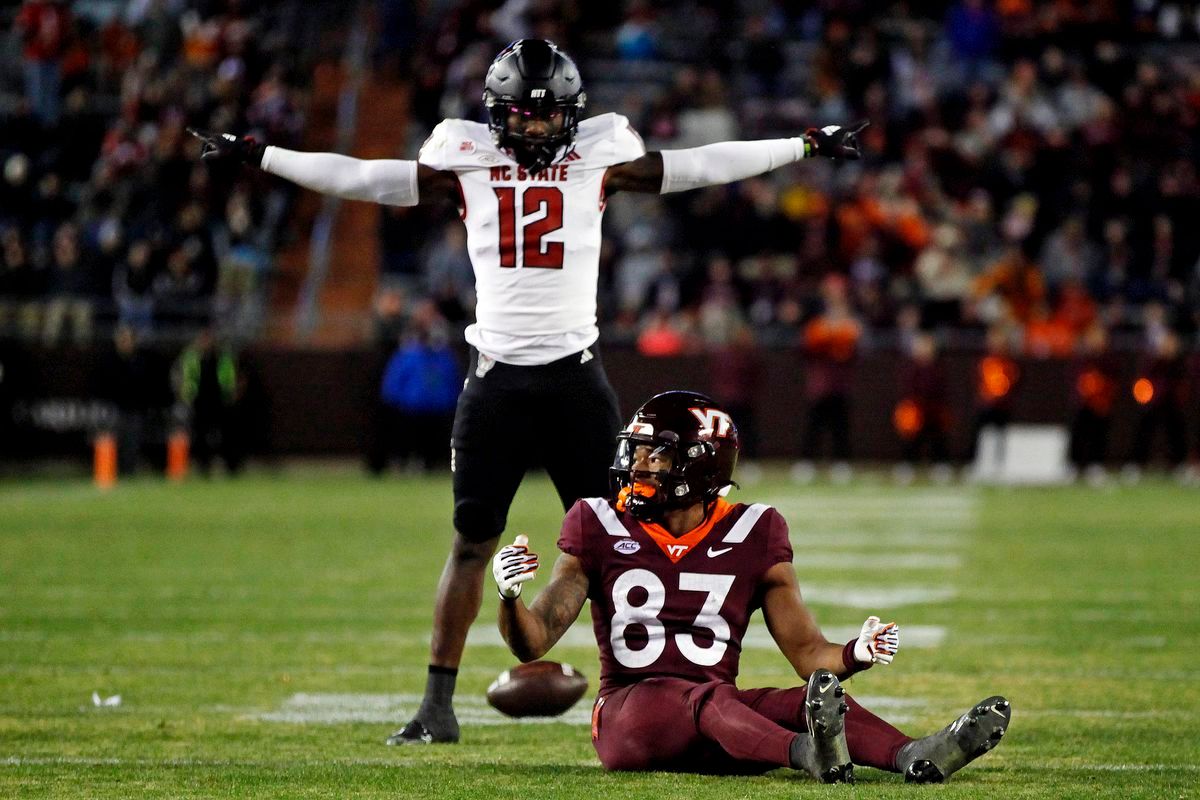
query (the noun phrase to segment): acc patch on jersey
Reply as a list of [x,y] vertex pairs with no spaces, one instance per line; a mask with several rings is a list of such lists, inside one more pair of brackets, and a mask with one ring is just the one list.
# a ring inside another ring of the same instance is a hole
[[616,552],[627,555],[635,553],[639,550],[641,546],[639,542],[631,539],[621,539],[613,543],[613,548]]

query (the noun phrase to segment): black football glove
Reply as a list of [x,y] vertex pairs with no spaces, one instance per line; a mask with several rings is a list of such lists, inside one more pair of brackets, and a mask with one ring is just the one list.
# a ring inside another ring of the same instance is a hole
[[835,125],[829,125],[819,129],[815,128],[808,130],[805,135],[811,143],[817,156],[838,159],[856,160],[862,157],[858,147],[857,134],[870,124],[868,120],[862,120],[851,128],[847,128]]
[[239,137],[229,133],[210,133],[188,127],[187,131],[202,142],[201,158],[206,161],[233,163],[243,163],[256,167],[260,166],[266,146],[251,137]]

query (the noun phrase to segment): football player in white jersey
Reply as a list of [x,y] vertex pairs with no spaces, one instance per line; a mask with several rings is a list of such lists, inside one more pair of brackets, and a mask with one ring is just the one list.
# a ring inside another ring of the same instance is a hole
[[788,139],[717,143],[690,149],[649,152],[626,118],[613,113],[580,120],[587,99],[575,62],[552,43],[527,38],[505,48],[488,69],[484,92],[489,124],[448,119],[437,125],[416,160],[361,160],[336,154],[294,152],[230,134],[193,133],[203,141],[203,159],[244,162],[313,190],[346,198],[405,207],[448,195],[457,199],[477,284],[476,321],[465,330],[473,361],[456,412],[452,441],[455,538],[437,590],[425,698],[413,719],[388,739],[388,744],[456,742],[460,733],[451,702],[467,631],[480,610],[483,578],[505,527],[509,506],[527,468],[546,468],[566,510],[580,497],[600,496],[606,491],[611,442],[621,423],[616,397],[603,371],[597,347],[596,296],[602,217],[608,198],[620,191],[666,193],[741,180],[811,156],[858,159],[856,135],[866,123],[850,128],[831,125]]

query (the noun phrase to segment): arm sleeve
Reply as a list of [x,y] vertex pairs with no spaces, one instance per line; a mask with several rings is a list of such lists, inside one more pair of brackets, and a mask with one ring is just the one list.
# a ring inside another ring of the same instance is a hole
[[801,137],[784,139],[734,142],[723,142],[682,150],[665,150],[661,152],[663,163],[663,179],[661,193],[666,193],[728,183],[754,176],[802,159],[807,155],[806,140]]
[[418,204],[417,162],[391,159],[364,160],[331,153],[306,153],[270,146],[264,152],[261,167],[264,171],[280,176],[306,188],[345,199],[370,201],[392,206],[413,206]]

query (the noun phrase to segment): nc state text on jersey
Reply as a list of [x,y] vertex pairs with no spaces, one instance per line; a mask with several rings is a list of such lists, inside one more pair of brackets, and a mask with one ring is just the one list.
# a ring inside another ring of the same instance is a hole
[[511,182],[514,178],[518,181],[553,182],[565,182],[568,178],[568,164],[557,164],[548,166],[542,171],[534,175],[522,166],[513,167],[507,166],[490,167],[490,182]]

